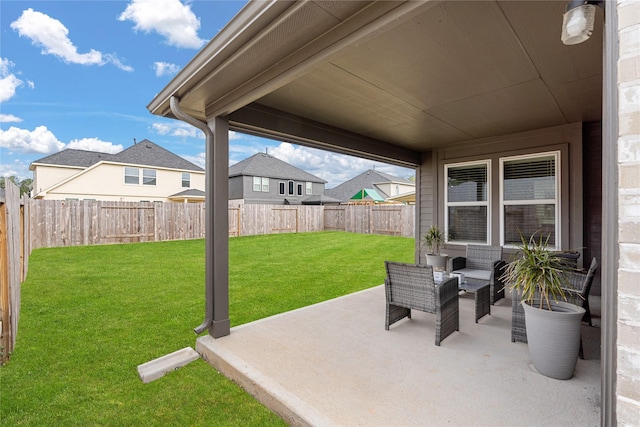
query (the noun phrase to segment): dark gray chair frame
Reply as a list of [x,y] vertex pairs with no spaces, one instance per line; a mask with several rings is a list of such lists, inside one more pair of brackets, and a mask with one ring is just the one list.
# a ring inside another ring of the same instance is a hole
[[386,309],[385,329],[389,330],[390,325],[406,317],[411,319],[411,309],[418,310],[436,315],[436,326],[435,345],[439,346],[442,340],[454,332],[459,330],[459,306],[457,278],[451,278],[439,284],[434,283],[433,266],[401,263],[389,261],[385,261],[386,275],[385,281]]
[[470,245],[466,248],[466,257],[456,257],[451,260],[448,270],[450,272],[466,268],[489,271],[491,272],[490,280],[487,281],[475,279],[471,279],[475,282],[482,283],[488,283],[490,286],[490,301],[491,305],[504,297],[504,284],[501,278],[504,272],[503,270],[506,264],[502,259],[502,246]]

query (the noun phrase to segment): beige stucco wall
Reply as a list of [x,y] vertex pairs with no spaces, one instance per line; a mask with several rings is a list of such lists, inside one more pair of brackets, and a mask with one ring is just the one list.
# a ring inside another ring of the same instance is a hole
[[411,185],[400,183],[385,183],[381,184],[375,184],[390,197],[415,191],[415,185]]
[[83,171],[83,168],[78,168],[54,166],[45,166],[37,165],[34,171],[34,196],[54,185],[70,177]]
[[[147,167],[144,168],[156,170],[156,186],[137,184],[139,185],[124,184],[124,165],[118,164],[100,163],[64,183],[49,190],[43,199],[93,199],[107,201],[169,201],[168,196],[178,193],[187,189],[182,187],[182,171]],[[184,171],[191,173],[191,188],[205,190],[205,176],[204,172],[199,173],[191,171]]]
[[618,0],[618,11],[619,58],[618,63],[618,118],[619,137],[618,141],[619,203],[619,214],[618,233],[620,257],[618,271],[617,364],[616,407],[618,425],[638,425],[640,421],[640,0]]

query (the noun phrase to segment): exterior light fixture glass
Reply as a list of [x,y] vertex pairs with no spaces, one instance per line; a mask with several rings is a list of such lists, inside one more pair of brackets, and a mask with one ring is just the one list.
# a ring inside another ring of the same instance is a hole
[[602,2],[597,2],[585,0],[574,0],[569,3],[563,17],[563,23],[561,39],[565,45],[572,45],[581,43],[587,40],[592,34],[595,20],[596,6],[600,6]]

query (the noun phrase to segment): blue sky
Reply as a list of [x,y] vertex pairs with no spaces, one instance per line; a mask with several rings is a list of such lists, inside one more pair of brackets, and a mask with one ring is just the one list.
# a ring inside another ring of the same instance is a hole
[[[50,154],[69,148],[115,153],[132,145],[134,140],[148,139],[202,167],[204,159],[204,137],[200,131],[179,121],[152,116],[145,106],[246,3],[242,0],[179,1],[175,0],[84,1],[35,1],[1,0],[0,5],[0,175],[33,178],[28,164]],[[378,170],[405,178],[414,174],[412,170],[233,132],[230,136],[230,164],[264,151],[328,181],[326,187],[330,188],[374,166]]]

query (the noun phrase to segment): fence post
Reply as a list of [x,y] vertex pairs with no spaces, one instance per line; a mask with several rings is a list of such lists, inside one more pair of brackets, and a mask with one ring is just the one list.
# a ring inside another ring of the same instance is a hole
[[20,309],[20,292],[22,265],[21,258],[21,252],[20,207],[19,188],[7,180],[5,184],[5,200],[0,203],[0,319],[0,362],[3,363],[7,361],[15,345]]

